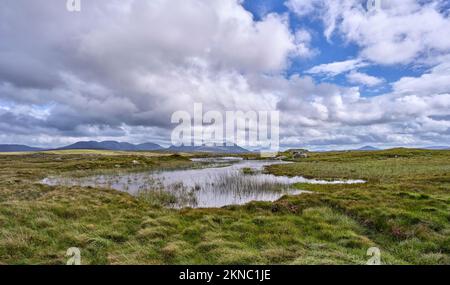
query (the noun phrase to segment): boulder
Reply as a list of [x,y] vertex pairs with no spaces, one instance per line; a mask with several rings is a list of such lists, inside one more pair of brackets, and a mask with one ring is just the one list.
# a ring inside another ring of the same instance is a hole
[[308,158],[308,154],[306,153],[294,153],[293,156],[294,159]]
[[307,158],[308,156],[308,150],[304,149],[292,149],[288,151],[292,156],[294,159]]

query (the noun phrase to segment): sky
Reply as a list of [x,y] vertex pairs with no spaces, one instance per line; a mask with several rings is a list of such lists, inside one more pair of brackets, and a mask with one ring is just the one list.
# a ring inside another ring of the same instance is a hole
[[346,149],[369,145],[385,148],[401,146],[409,147],[450,145],[450,2],[442,0],[379,0],[373,8],[367,7],[367,0],[277,0],[81,0],[81,12],[68,12],[65,0],[3,0],[0,9],[0,144],[12,143],[48,147],[56,147],[82,140],[114,140],[134,143],[155,142],[168,146],[172,129],[171,116],[177,110],[191,111],[194,103],[201,102],[205,111],[250,110],[276,110],[280,112],[280,143],[282,147],[306,147],[312,149]]

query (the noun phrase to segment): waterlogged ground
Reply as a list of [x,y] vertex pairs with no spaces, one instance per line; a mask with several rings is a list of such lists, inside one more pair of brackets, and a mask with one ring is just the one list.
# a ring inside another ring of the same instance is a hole
[[264,167],[286,163],[278,160],[243,160],[242,158],[224,157],[222,158],[204,158],[192,159],[195,163],[206,164],[201,168],[153,172],[127,173],[111,175],[99,175],[81,178],[61,177],[46,178],[42,182],[48,185],[57,185],[110,188],[136,195],[148,194],[153,191],[167,191],[173,198],[168,206],[179,208],[186,207],[202,208],[221,207],[228,205],[241,205],[253,201],[274,201],[287,194],[294,195],[310,192],[294,188],[290,186],[295,183],[324,184],[349,184],[364,183],[364,180],[328,180],[308,179],[300,176],[288,177],[264,173]]
[[[298,195],[286,195],[275,201],[258,201],[219,208],[189,208],[175,209],[164,206],[167,201],[171,202],[173,197],[159,193],[161,204],[151,195],[135,195],[107,188],[41,184],[45,177],[90,177],[104,173],[122,174],[126,172],[140,173],[165,169],[193,168],[193,163],[186,154],[178,155],[154,152],[135,153],[95,151],[60,151],[36,153],[0,154],[0,264],[67,264],[67,248],[76,247],[81,250],[81,264],[366,264],[369,258],[367,252],[370,247],[379,247],[382,264],[450,264],[450,151],[394,149],[383,151],[365,151],[310,153],[309,157],[291,163],[270,165],[265,169],[273,175],[330,180],[364,179],[367,183],[349,184],[326,184],[296,183],[290,187],[311,192]],[[246,173],[252,176],[253,170],[242,169]]]

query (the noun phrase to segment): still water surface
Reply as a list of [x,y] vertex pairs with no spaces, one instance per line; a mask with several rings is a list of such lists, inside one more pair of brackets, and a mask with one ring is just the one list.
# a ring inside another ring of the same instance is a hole
[[221,207],[226,205],[243,204],[252,201],[274,201],[286,194],[301,194],[309,191],[294,189],[290,186],[295,183],[330,184],[343,184],[364,183],[364,180],[342,180],[330,181],[309,179],[299,176],[293,177],[277,176],[263,172],[265,166],[274,164],[287,163],[276,160],[245,160],[234,158],[210,158],[206,159],[193,159],[196,163],[208,165],[201,168],[168,171],[133,173],[126,173],[118,175],[102,175],[80,178],[65,178],[57,177],[44,179],[43,183],[50,185],[89,186],[110,188],[136,195],[141,191],[158,188],[168,191],[176,196],[187,195],[192,199],[178,199],[184,201],[173,206],[178,208],[183,207]]

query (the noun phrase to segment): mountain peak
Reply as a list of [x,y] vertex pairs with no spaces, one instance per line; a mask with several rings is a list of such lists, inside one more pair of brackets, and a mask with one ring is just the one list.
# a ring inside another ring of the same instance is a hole
[[182,152],[206,152],[227,153],[246,153],[250,152],[250,151],[235,144],[231,145],[227,145],[224,143],[222,144],[215,144],[212,146],[205,145],[197,146],[190,145],[184,146],[186,145],[178,146],[170,146],[167,150],[171,151]]
[[364,146],[356,150],[363,150],[368,151],[379,150],[378,148],[368,145],[366,146]]
[[160,145],[153,143],[145,143],[136,145],[126,142],[120,142],[109,140],[111,141],[103,141],[99,142],[95,141],[80,141],[70,145],[59,148],[57,148],[62,150],[75,149],[93,149],[109,150],[132,151],[144,151],[159,150],[164,149]]

